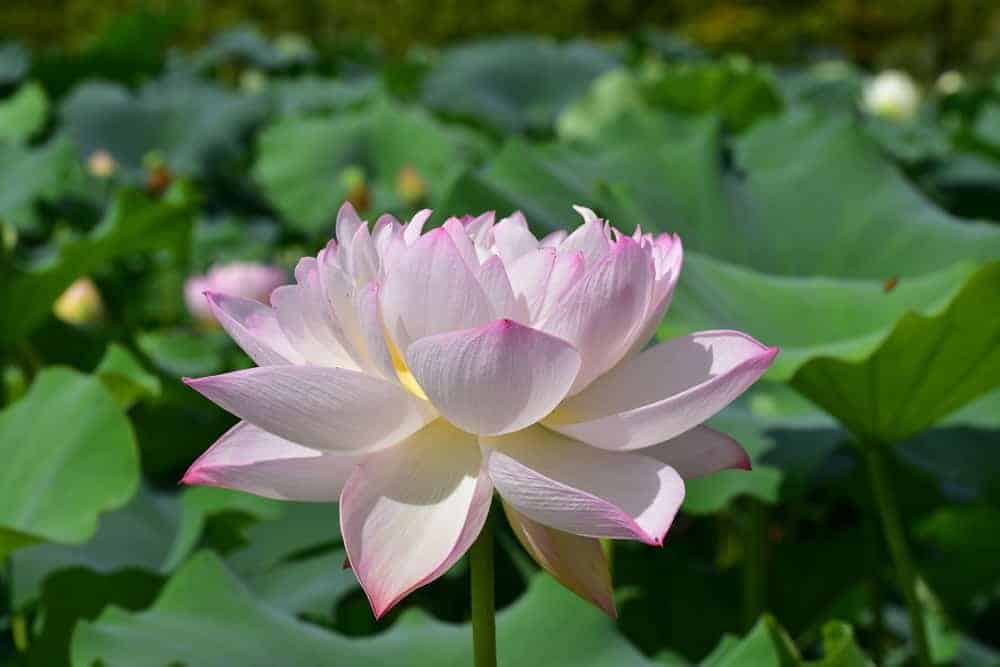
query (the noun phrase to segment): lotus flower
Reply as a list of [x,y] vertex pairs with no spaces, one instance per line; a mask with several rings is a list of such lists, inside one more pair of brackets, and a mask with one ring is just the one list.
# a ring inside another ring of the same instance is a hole
[[190,277],[185,284],[184,291],[186,304],[190,313],[199,321],[213,322],[213,313],[204,295],[207,292],[220,293],[266,303],[271,292],[286,281],[288,275],[279,267],[248,262],[234,262],[213,266],[206,275]]
[[917,113],[920,102],[920,92],[912,78],[904,72],[896,70],[885,70],[872,79],[865,87],[863,98],[863,104],[871,113],[897,121],[903,121],[913,118]]
[[570,234],[560,230],[538,241],[519,212],[494,224],[494,214],[448,219],[442,227],[421,233],[430,211],[421,211],[403,226],[390,216],[381,216],[371,232],[347,204],[338,215],[335,238],[315,257],[302,258],[295,271],[296,283],[273,291],[270,307],[239,296],[210,292],[207,301],[220,323],[260,367],[186,381],[205,396],[242,419],[190,467],[183,482],[240,489],[272,498],[340,502],[341,529],[349,560],[378,617],[409,593],[443,575],[477,539],[496,490],[517,536],[541,566],[574,591],[614,615],[612,589],[599,538],[629,539],[660,546],[684,498],[684,480],[727,468],[749,468],[748,454],[731,438],[701,424],[740,395],[768,368],[777,351],[737,331],[705,331],[645,348],[668,307],[681,268],[682,246],[676,235],[620,234],[588,209],[577,208],[585,222]]

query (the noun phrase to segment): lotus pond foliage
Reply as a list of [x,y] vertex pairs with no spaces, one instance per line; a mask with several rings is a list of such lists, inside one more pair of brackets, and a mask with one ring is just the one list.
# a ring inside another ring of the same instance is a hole
[[[1000,665],[1000,176],[1000,80],[952,71],[918,82],[901,71],[867,72],[841,59],[779,66],[731,55],[712,56],[653,30],[619,42],[509,35],[387,56],[240,28],[217,34],[202,49],[159,50],[127,75],[85,57],[66,69],[18,44],[0,44],[0,593],[0,666],[467,665],[473,661],[467,524],[492,526],[498,664],[719,666]],[[431,470],[461,479],[446,499],[439,478],[407,486],[413,517],[383,516],[400,479]],[[635,512],[628,473],[658,476],[663,497]],[[572,511],[537,496],[537,485],[555,479]],[[417,548],[393,539],[423,521]],[[717,355],[698,380],[696,353]]]

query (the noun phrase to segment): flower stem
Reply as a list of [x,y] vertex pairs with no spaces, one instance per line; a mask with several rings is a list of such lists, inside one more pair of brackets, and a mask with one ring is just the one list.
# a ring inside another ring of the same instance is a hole
[[908,611],[914,649],[918,663],[924,667],[928,667],[932,665],[922,610],[916,591],[917,578],[916,569],[907,544],[896,498],[892,490],[888,471],[885,447],[884,443],[871,441],[861,444],[866,460],[873,492],[880,517],[883,531],[890,551],[900,586]]
[[496,644],[494,586],[494,544],[491,519],[487,519],[480,534],[470,550],[472,623],[475,667],[496,667]]

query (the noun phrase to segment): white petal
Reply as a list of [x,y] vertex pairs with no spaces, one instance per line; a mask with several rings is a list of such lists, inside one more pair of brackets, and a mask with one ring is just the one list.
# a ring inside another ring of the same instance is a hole
[[206,296],[210,307],[216,319],[236,343],[260,366],[296,363],[303,363],[303,358],[288,341],[279,324],[273,310],[255,300],[208,292]]
[[494,248],[506,264],[510,264],[525,254],[538,249],[538,241],[530,231],[524,218],[519,211],[511,216],[500,221],[493,227]]
[[750,470],[751,462],[746,451],[731,437],[707,426],[698,426],[672,439],[657,445],[643,449],[641,453],[671,465],[685,480],[696,478],[726,469],[737,469]]
[[366,455],[323,452],[296,444],[262,430],[246,422],[240,422],[226,433],[191,465],[181,482],[187,484],[206,485],[239,490],[274,499],[301,501],[337,501],[344,484],[357,465]]
[[476,278],[469,269],[448,233],[444,229],[438,228],[427,233],[405,251],[388,273],[381,295],[382,311],[386,326],[397,346],[403,353],[412,341],[442,332],[479,326],[493,320],[492,307]]
[[543,330],[570,341],[580,352],[584,364],[571,393],[576,393],[619,361],[627,351],[631,333],[640,325],[649,305],[653,280],[653,269],[651,256],[632,239],[624,237],[616,242],[614,248],[585,274],[549,312],[540,326]]
[[471,545],[480,532],[488,513],[492,492],[488,477],[481,469],[481,456],[472,437],[438,420],[396,447],[372,456],[356,469],[344,488],[340,503],[341,530],[351,565],[368,597],[376,617],[380,617],[407,594],[444,574]]
[[423,227],[426,222],[430,217],[433,212],[429,209],[424,209],[417,212],[404,227],[404,240],[407,245],[411,245],[419,239],[422,233]]
[[560,339],[502,318],[484,327],[430,336],[413,343],[406,353],[406,361],[416,380],[438,410],[455,425],[472,433],[495,434],[519,430],[539,420],[556,407],[566,394],[580,368],[580,357],[572,346]]
[[377,282],[372,282],[360,292],[358,302],[358,316],[367,354],[367,366],[387,380],[398,382],[398,378],[385,336],[385,329],[380,309],[379,294],[380,288]]
[[745,334],[733,331],[709,331],[684,336],[655,346],[627,360],[577,395],[568,400],[546,420],[546,425],[571,437],[605,449],[626,450],[642,448],[673,438],[704,422],[740,395],[766,371],[777,353],[777,348],[769,348]]
[[656,545],[661,543],[684,497],[684,485],[678,473],[662,462],[639,454],[604,451],[570,439],[539,426],[532,427],[500,437],[481,437],[487,468],[497,490],[505,500],[521,513],[542,524],[581,536],[633,539]]
[[526,324],[530,322],[527,305],[524,301],[516,298],[503,262],[498,256],[492,256],[483,263],[479,270],[478,278],[481,286],[492,306],[495,317],[511,319]]
[[538,564],[565,586],[584,599],[596,605],[613,618],[617,617],[608,562],[599,540],[576,535],[555,529],[536,522],[514,509],[507,503],[502,504],[513,532],[522,545]]
[[432,406],[394,383],[346,369],[315,366],[267,366],[196,379],[185,379],[186,383],[231,413],[275,435],[314,449],[340,451],[370,451],[392,445],[407,437],[436,417]]

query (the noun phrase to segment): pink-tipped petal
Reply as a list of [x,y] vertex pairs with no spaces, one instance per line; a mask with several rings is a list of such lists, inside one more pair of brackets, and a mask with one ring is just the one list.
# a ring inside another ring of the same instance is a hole
[[748,470],[752,467],[749,455],[737,441],[728,435],[706,426],[698,426],[665,442],[643,449],[641,453],[663,462],[675,469],[685,480],[696,478],[726,469],[739,469]]
[[505,436],[480,438],[491,479],[501,496],[521,513],[542,524],[581,536],[640,540],[651,545],[660,545],[684,497],[684,484],[678,473],[664,463],[640,454],[604,451],[570,439],[538,425]]
[[240,422],[226,433],[191,465],[181,481],[186,484],[207,485],[243,491],[274,499],[298,501],[337,501],[344,484],[351,473],[365,455],[324,452],[301,446],[262,430],[246,422]]
[[207,292],[204,296],[207,300],[212,313],[231,338],[260,366],[302,363],[303,358],[288,341],[283,332],[272,309],[256,300],[216,293]]
[[632,239],[625,237],[618,240],[612,250],[591,267],[548,312],[540,326],[544,331],[568,340],[579,350],[582,358],[582,369],[570,393],[577,393],[617,363],[626,353],[631,335],[641,324],[650,302],[654,276],[652,258]]
[[325,451],[372,451],[392,445],[417,431],[437,416],[432,406],[394,383],[347,369],[315,366],[267,366],[196,379],[186,379],[186,383],[223,408],[262,429],[303,446]]
[[492,306],[446,230],[438,228],[421,237],[399,257],[388,276],[381,292],[382,311],[387,329],[400,350],[404,352],[412,341],[439,333],[483,325],[494,319]]
[[355,470],[345,486],[340,501],[341,531],[351,565],[368,597],[376,617],[383,615],[409,593],[443,575],[472,544],[485,522],[492,495],[492,487],[481,465],[481,456],[473,437],[439,419],[390,450],[373,455]]
[[568,400],[546,420],[546,426],[596,447],[614,450],[632,450],[650,446],[678,436],[707,420],[744,392],[767,370],[778,352],[737,331],[708,331],[677,338],[655,346],[627,360],[588,387],[585,391]]
[[599,540],[593,538],[583,537],[552,528],[536,522],[514,509],[507,503],[502,503],[513,533],[537,563],[563,585],[584,599],[594,604],[612,618],[617,618],[609,565]]
[[484,327],[446,333],[421,339],[411,345],[406,353],[407,363],[415,378],[436,408],[450,421],[466,431],[483,434],[501,434],[525,428],[548,414],[564,398],[580,367],[580,357],[574,348],[563,340],[509,320],[500,319]]

